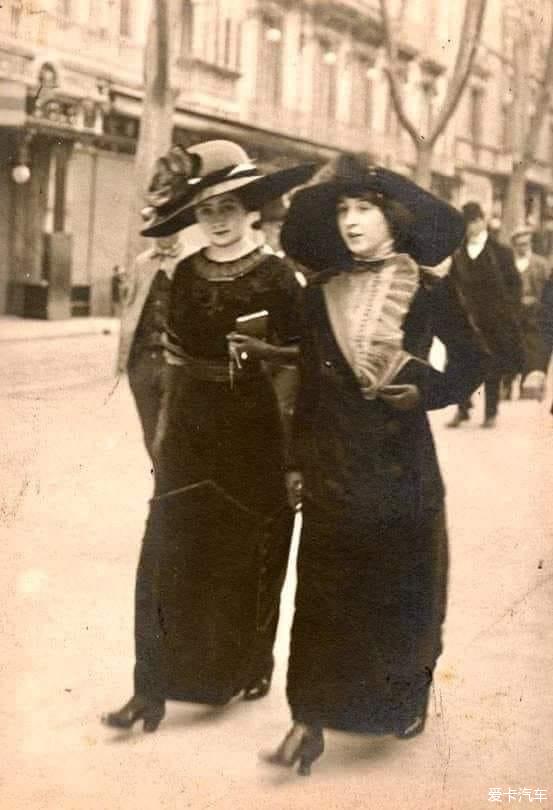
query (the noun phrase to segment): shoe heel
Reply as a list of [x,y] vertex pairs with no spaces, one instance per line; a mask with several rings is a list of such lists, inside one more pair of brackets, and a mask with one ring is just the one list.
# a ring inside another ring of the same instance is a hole
[[145,712],[143,716],[143,731],[147,733],[151,733],[155,732],[158,728],[165,714],[164,710],[154,710],[156,711]]

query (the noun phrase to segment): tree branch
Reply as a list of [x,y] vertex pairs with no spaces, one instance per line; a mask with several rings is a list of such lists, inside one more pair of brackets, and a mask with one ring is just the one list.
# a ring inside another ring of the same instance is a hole
[[460,34],[459,46],[454,67],[449,84],[445,100],[429,137],[429,142],[433,145],[444,130],[457,107],[470,75],[479,44],[487,4],[487,0],[466,0],[463,24]]
[[387,0],[380,0],[380,7],[385,45],[388,61],[388,65],[386,71],[388,77],[391,95],[395,111],[401,123],[415,143],[418,146],[420,142],[420,135],[407,114],[403,102],[399,78],[397,70],[397,46],[392,29],[392,25],[387,4]]

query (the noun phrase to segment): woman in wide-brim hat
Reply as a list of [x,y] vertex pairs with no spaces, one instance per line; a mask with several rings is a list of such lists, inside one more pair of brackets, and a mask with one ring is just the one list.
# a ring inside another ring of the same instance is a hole
[[[323,729],[410,737],[423,730],[432,675],[441,647],[441,629],[446,607],[447,547],[443,486],[426,411],[446,406],[477,388],[482,378],[485,352],[448,280],[438,278],[421,266],[438,264],[455,249],[464,235],[461,214],[406,178],[375,165],[364,155],[342,155],[294,195],[280,236],[286,253],[318,273],[306,290],[301,353],[302,377],[296,411],[296,469],[303,477],[303,524],[299,550],[297,588],[286,691],[295,725],[269,761],[290,766],[296,763],[304,775],[324,749]],[[448,351],[448,364],[442,375],[426,363],[433,335],[440,337]]]
[[[137,576],[136,659],[133,697],[122,709],[105,717],[108,725],[127,728],[141,718],[147,731],[156,729],[163,715],[166,699],[222,705],[238,694],[249,700],[263,697],[269,690],[273,666],[272,650],[278,619],[280,592],[286,569],[294,514],[286,494],[286,451],[277,401],[263,362],[282,362],[297,357],[300,287],[291,268],[261,245],[253,228],[261,205],[306,180],[314,169],[304,166],[263,177],[239,145],[226,141],[210,141],[185,150],[175,146],[161,162],[149,193],[147,236],[166,235],[197,221],[209,246],[178,264],[171,288],[167,348],[170,365],[169,392],[158,433],[156,484]],[[237,329],[242,317],[247,325]]]

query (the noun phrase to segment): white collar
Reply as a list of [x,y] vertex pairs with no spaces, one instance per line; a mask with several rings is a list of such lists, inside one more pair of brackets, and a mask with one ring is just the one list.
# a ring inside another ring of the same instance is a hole
[[484,229],[473,239],[467,242],[466,246],[466,250],[470,258],[474,259],[478,257],[483,250],[487,242],[488,238],[488,231]]

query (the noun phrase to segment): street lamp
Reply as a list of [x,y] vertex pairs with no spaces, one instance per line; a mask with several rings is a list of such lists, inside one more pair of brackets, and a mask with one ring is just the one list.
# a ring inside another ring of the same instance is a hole
[[11,174],[12,178],[17,185],[22,185],[28,182],[30,178],[31,174],[30,168],[24,163],[20,163],[12,169]]
[[324,64],[331,66],[336,64],[337,60],[337,56],[335,52],[331,50],[327,50],[323,56],[323,60]]
[[22,185],[28,182],[31,176],[31,171],[29,167],[29,144],[32,137],[32,132],[26,131],[18,147],[17,162],[11,172],[11,176],[14,182],[19,185]]

